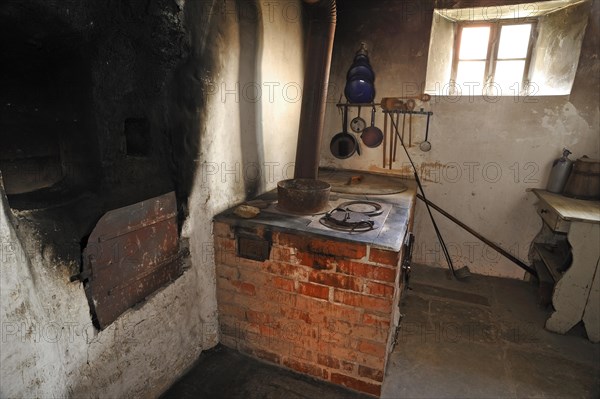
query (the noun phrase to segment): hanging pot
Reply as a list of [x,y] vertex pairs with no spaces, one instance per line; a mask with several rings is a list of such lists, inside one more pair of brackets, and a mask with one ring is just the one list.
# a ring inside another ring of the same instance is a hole
[[375,97],[375,92],[374,85],[366,80],[360,79],[355,79],[346,83],[344,94],[350,103],[372,103]]
[[375,97],[375,89],[374,85],[375,75],[369,62],[367,46],[365,42],[361,42],[361,48],[357,51],[352,64],[347,74],[347,80],[344,92],[349,103],[372,103]]
[[359,65],[368,66],[370,67],[370,62],[367,54],[360,53],[361,51],[360,49],[358,54],[354,57],[353,64],[353,66]]
[[353,62],[354,65],[365,65],[370,67],[369,59],[368,55],[368,51],[366,42],[361,42],[361,46],[359,50],[355,53],[355,56]]
[[357,65],[353,64],[351,68],[348,70],[347,77],[347,81],[353,81],[351,80],[361,79],[366,81],[370,83],[374,83],[375,77],[374,73],[370,66],[362,65]]
[[350,157],[356,152],[358,147],[358,143],[356,137],[348,133],[347,128],[348,123],[347,119],[348,107],[344,105],[343,112],[343,128],[342,132],[336,134],[332,139],[330,146],[330,150],[334,157],[341,159],[345,159]]

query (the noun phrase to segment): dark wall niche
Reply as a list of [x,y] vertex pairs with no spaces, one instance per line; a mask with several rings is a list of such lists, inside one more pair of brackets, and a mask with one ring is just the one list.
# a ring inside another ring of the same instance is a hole
[[79,33],[74,32],[59,19],[42,17],[34,13],[25,18],[19,18],[19,14],[25,10],[16,8],[13,15],[9,12],[0,13],[0,46],[3,58],[0,68],[0,127],[1,134],[0,167],[3,172],[5,188],[13,207],[27,207],[26,203],[35,197],[35,202],[50,200],[54,197],[81,191],[98,179],[99,163],[99,150],[92,112],[91,75],[87,50]]
[[124,121],[125,151],[128,156],[145,156],[149,155],[150,149],[150,126],[149,121],[145,118],[129,118]]
[[187,157],[178,151],[192,151],[195,157],[197,148],[179,147],[179,116],[170,112],[181,99],[172,89],[178,86],[176,70],[187,61],[189,54],[189,37],[184,25],[182,8],[173,0],[108,0],[101,2],[90,0],[5,0],[0,5],[0,48],[4,58],[0,66],[0,131],[3,139],[0,148],[0,164],[12,208],[40,209],[55,206],[66,198],[70,201],[85,192],[95,193],[106,208],[110,209],[131,204],[175,189],[178,193],[178,201],[184,203],[191,187],[180,188],[179,168],[173,164]]
[[0,66],[0,131],[3,139],[0,148],[0,166],[11,207],[19,209],[43,209],[74,200],[83,193],[93,193],[105,210],[124,206],[174,190],[178,192],[178,203],[185,203],[190,187],[182,184],[178,162],[188,158],[181,151],[190,151],[196,156],[197,148],[181,147],[179,114],[171,112],[181,98],[173,88],[179,86],[176,70],[187,61],[189,54],[189,37],[184,25],[182,8],[173,0],[108,0],[101,2],[90,0],[5,0],[0,5],[0,48],[4,58]]

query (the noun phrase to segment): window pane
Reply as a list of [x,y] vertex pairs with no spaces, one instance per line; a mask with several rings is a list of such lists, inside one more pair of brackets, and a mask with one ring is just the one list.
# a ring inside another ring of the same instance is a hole
[[517,83],[519,89],[522,82],[524,69],[525,65],[525,60],[521,61],[498,61],[496,64],[496,69],[494,78],[494,82],[500,85],[503,91],[508,90]]
[[487,56],[488,44],[490,32],[490,27],[469,27],[462,29],[462,32],[460,48],[459,59],[485,59]]
[[[474,93],[481,93],[483,86],[486,61],[460,61],[458,64],[456,83],[464,93],[468,93],[472,90]],[[469,82],[470,87],[464,84]],[[474,83],[478,83],[478,86],[472,85]]]
[[519,25],[510,25],[502,26],[501,30],[498,54],[498,59],[513,58],[526,58],[532,25],[530,24],[523,24]]

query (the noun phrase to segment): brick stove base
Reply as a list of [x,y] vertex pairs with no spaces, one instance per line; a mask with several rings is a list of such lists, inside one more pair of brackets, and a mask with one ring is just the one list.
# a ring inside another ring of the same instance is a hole
[[245,234],[261,237],[272,242],[269,257],[264,261],[255,261],[237,256],[237,236],[241,229],[225,222],[216,221],[214,226],[218,303],[220,316],[221,342],[227,346],[290,369],[376,396],[380,395],[387,360],[399,320],[400,270],[401,251],[379,249],[365,243],[349,242],[292,232],[274,231],[266,227],[243,228]]

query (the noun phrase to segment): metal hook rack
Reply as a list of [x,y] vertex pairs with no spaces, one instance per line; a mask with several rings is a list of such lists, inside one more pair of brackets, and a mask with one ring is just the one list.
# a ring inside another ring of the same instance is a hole
[[336,104],[337,107],[366,107],[381,106],[381,103],[341,103],[341,102]]
[[[400,109],[388,110],[382,109],[382,112],[388,114],[406,114],[421,115],[425,115],[432,116],[434,112],[430,111],[425,111],[424,108],[419,108],[421,109],[417,111],[413,110],[398,110]],[[381,103],[336,103],[336,107],[340,108],[357,107],[374,107],[381,106]]]
[[403,114],[424,115],[433,116],[433,111],[426,111],[422,108],[418,111],[411,110],[413,111],[405,110],[382,110],[383,113],[388,114]]

